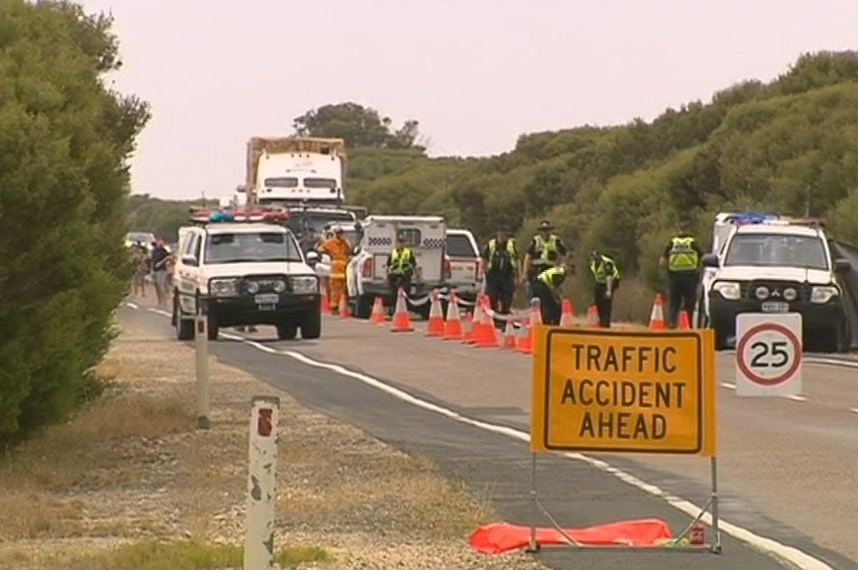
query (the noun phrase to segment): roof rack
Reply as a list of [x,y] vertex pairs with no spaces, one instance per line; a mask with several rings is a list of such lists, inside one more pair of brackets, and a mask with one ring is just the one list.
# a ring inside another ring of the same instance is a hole
[[224,208],[208,209],[196,207],[190,207],[190,221],[196,226],[205,226],[211,223],[274,223],[287,221],[289,217],[288,210],[282,208],[262,207],[243,210],[237,210],[230,208]]

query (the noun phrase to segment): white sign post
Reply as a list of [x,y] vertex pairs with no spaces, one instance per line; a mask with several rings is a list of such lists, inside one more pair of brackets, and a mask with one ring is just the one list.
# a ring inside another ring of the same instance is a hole
[[738,315],[736,321],[736,392],[738,396],[790,396],[802,394],[802,316],[797,313],[748,313]]
[[197,414],[197,428],[202,429],[211,429],[210,415],[209,380],[210,373],[209,366],[207,320],[206,315],[196,315],[195,320],[195,355]]
[[274,532],[276,497],[276,474],[278,439],[279,398],[272,396],[258,396],[253,398],[250,422],[248,492],[246,508],[246,533],[244,553],[244,570],[268,570],[274,567]]

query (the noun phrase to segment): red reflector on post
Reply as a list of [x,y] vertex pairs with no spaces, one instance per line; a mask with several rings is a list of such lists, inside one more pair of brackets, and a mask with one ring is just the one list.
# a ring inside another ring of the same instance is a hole
[[259,415],[257,425],[257,431],[259,436],[264,437],[268,437],[271,435],[273,428],[273,410],[270,408],[263,408],[259,410]]

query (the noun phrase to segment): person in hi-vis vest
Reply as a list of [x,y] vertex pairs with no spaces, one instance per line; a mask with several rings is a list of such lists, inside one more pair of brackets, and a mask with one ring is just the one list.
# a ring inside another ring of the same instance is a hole
[[697,296],[700,272],[700,264],[703,253],[696,239],[690,232],[690,224],[682,221],[677,228],[677,234],[666,245],[660,260],[660,267],[666,268],[669,281],[667,323],[669,327],[674,328],[678,326],[680,312],[685,311],[690,319],[692,318]]
[[401,287],[406,295],[410,294],[412,280],[417,268],[417,263],[416,258],[411,248],[407,247],[405,237],[401,235],[397,237],[396,247],[391,252],[388,257],[386,266],[387,268],[388,282],[390,289],[392,298],[392,302],[389,308],[390,316],[394,313],[397,300],[398,291]]
[[610,328],[612,317],[612,305],[615,291],[619,287],[621,275],[615,259],[599,251],[592,251],[590,255],[589,268],[594,281],[593,292],[593,302],[597,310],[600,328]]

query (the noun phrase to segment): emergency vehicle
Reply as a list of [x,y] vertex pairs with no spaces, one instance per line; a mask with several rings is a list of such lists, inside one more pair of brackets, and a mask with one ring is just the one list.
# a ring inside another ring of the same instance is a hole
[[804,345],[823,351],[839,352],[848,349],[851,334],[840,276],[852,268],[847,260],[833,259],[822,220],[791,218],[775,214],[737,213],[720,213],[716,218],[713,230],[712,251],[703,256],[702,288],[697,310],[697,326],[714,329],[716,349],[721,350],[735,343],[735,323],[737,315],[743,313],[777,313],[796,312],[802,314]]
[[289,216],[285,211],[273,209],[260,209],[252,211],[206,210],[193,212],[191,218],[192,225],[181,228],[177,260],[173,274],[174,292],[172,320],[178,340],[189,340],[195,336],[193,317],[200,313],[207,315],[208,339],[216,340],[220,328],[251,325],[274,325],[279,339],[294,339],[300,331],[302,339],[318,339],[321,334],[321,323],[319,279],[310,266],[292,232],[281,224]]
[[359,318],[368,318],[375,298],[379,296],[387,307],[393,305],[396,300],[390,291],[387,274],[387,259],[399,238],[403,238],[407,247],[413,251],[417,262],[417,266],[410,291],[406,292],[410,299],[408,308],[428,319],[431,304],[424,301],[434,288],[443,291],[451,275],[451,263],[445,256],[446,236],[445,218],[438,216],[417,216],[371,215],[363,219],[361,240],[357,245],[358,252],[349,263],[346,272],[347,288],[352,314]]
[[475,302],[477,295],[484,289],[480,253],[476,239],[471,231],[466,229],[451,229],[446,231],[446,255],[450,265],[450,276],[447,282],[449,289],[455,290],[458,297],[469,303]]

